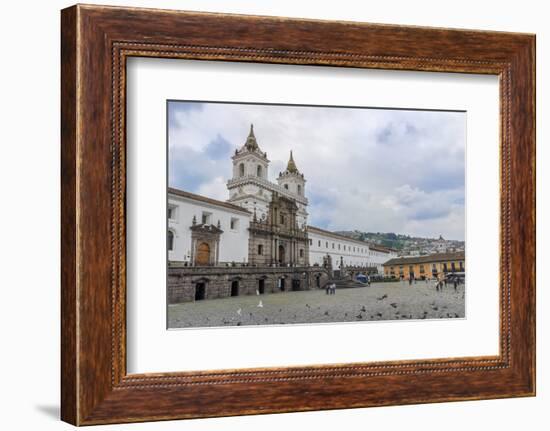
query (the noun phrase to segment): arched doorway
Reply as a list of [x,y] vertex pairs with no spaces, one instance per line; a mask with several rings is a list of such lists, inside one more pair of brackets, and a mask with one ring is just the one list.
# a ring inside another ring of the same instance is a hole
[[197,255],[195,260],[195,264],[198,266],[204,266],[209,264],[210,262],[210,247],[207,243],[203,242],[198,245],[197,250]]
[[239,294],[239,282],[236,280],[235,280],[231,282],[231,296],[238,296]]
[[281,243],[278,247],[278,260],[279,264],[284,264],[285,262],[285,249],[283,245]]
[[206,296],[206,286],[204,282],[200,282],[195,284],[195,301],[204,300]]
[[279,285],[280,291],[285,291],[285,280],[284,278],[280,278],[279,281]]
[[261,279],[259,280],[258,281],[258,290],[260,294],[264,294],[265,292],[265,279]]
[[318,274],[315,276],[316,282],[316,287],[319,288],[321,287],[320,282],[321,276],[322,275]]
[[295,291],[299,291],[301,287],[301,281],[298,279],[293,279],[292,282],[292,290]]

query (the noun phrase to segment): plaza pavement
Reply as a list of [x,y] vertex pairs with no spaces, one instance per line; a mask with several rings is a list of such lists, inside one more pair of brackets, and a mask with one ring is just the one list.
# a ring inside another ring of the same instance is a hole
[[260,295],[250,295],[208,300],[178,304],[168,306],[169,328],[212,327],[256,325],[277,325],[297,323],[313,323],[423,319],[452,319],[465,317],[465,284],[459,285],[456,293],[451,283],[440,292],[436,291],[434,282],[419,281],[409,286],[408,282],[374,283],[369,287],[336,289],[336,295],[327,295],[323,289]]

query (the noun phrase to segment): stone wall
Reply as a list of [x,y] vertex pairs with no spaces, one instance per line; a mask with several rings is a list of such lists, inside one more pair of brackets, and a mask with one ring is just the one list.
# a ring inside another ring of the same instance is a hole
[[171,265],[168,270],[168,303],[172,304],[184,302],[191,302],[196,300],[220,298],[239,295],[254,295],[281,294],[294,290],[307,290],[319,288],[324,288],[329,278],[328,271],[323,267],[270,267],[266,266],[258,267],[239,266],[233,267],[199,267],[179,266]]

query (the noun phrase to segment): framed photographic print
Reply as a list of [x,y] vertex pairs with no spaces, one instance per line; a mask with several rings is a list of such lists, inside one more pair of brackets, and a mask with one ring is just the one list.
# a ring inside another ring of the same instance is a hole
[[535,395],[535,125],[534,35],[79,5],[62,12],[62,420],[81,425],[527,396]]

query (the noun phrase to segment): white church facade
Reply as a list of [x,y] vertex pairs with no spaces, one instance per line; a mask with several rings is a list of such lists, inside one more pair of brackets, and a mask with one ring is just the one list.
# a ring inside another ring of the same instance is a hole
[[382,264],[396,256],[395,252],[316,227],[308,225],[308,200],[306,196],[306,178],[298,169],[291,151],[286,170],[277,174],[276,183],[269,180],[269,156],[259,148],[252,125],[246,143],[232,155],[233,175],[227,182],[228,194],[227,201],[216,200],[173,188],[168,189],[168,236],[167,240],[168,258],[171,263],[189,266],[225,266],[244,265],[272,267],[320,267],[326,264],[328,256],[336,269],[341,265],[358,268],[376,268],[378,273],[383,274]]

